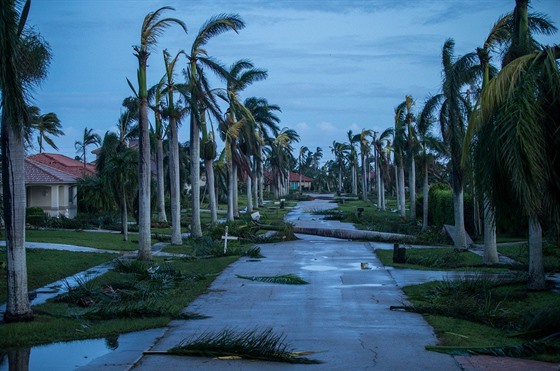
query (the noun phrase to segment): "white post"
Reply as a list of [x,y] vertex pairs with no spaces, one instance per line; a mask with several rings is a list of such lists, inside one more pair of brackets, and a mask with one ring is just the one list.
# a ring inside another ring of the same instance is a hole
[[227,250],[228,234],[228,226],[225,227],[225,232],[223,237],[222,237],[224,240],[224,255],[226,254]]

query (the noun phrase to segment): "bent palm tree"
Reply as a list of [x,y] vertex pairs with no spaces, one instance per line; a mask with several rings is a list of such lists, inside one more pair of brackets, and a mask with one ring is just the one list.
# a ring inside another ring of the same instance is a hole
[[51,137],[52,136],[57,136],[64,135],[60,121],[58,117],[55,113],[51,112],[44,114],[40,114],[40,109],[37,107],[31,107],[31,112],[32,118],[31,128],[38,132],[39,153],[43,153],[45,143],[52,147],[53,149],[58,150],[58,148]]
[[[250,97],[245,100],[244,105],[251,113],[257,126],[258,136],[263,139],[263,142],[270,142],[271,138],[278,136],[279,129],[278,125],[280,121],[279,117],[273,111],[282,112],[279,106],[273,104],[269,104],[267,100],[263,98]],[[257,142],[258,147],[256,151],[255,161],[256,161],[255,167],[257,170],[256,194],[257,193],[255,205],[264,205],[264,173],[263,166],[264,160],[263,147],[263,143]]]
[[[476,53],[469,53],[456,60],[453,54],[455,45],[453,39],[448,39],[444,44],[442,51],[443,80],[441,93],[430,97],[426,103],[431,114],[438,117],[442,136],[451,160],[451,180],[453,192],[454,215],[456,232],[455,241],[455,246],[460,249],[466,249],[466,235],[465,231],[463,193],[464,189],[464,169],[462,161],[463,146],[467,121],[471,112],[471,106],[468,96],[464,95],[461,89],[473,83],[480,73],[480,69],[473,68],[476,57]],[[438,114],[434,112],[439,108]]]
[[91,145],[99,146],[101,143],[101,137],[97,134],[93,132],[93,129],[88,129],[87,126],[84,130],[83,137],[81,141],[75,141],[75,149],[77,154],[81,154],[83,165],[82,176],[86,176],[86,170],[87,160],[86,155],[87,151],[87,147]]
[[[558,182],[560,171],[558,126],[560,128],[560,74],[557,61],[560,57],[560,45],[535,51],[528,25],[527,0],[517,0],[514,12],[514,26],[512,36],[512,43],[506,55],[505,66],[496,77],[488,82],[480,98],[480,117],[474,121],[473,133],[483,132],[489,136],[478,136],[481,145],[492,145],[492,159],[500,159],[500,162],[489,161],[478,169],[478,177],[484,182],[484,189],[488,191],[489,199],[493,206],[502,207],[507,200],[514,201],[520,212],[529,219],[529,289],[538,290],[546,289],[542,255],[542,232],[541,221],[548,216],[553,225],[558,225],[560,218],[560,186]],[[491,164],[495,164],[495,168],[490,168]]]
[[134,46],[134,54],[138,60],[139,66],[137,71],[138,85],[138,93],[133,87],[129,80],[129,85],[137,95],[140,104],[139,113],[139,157],[138,161],[139,193],[139,218],[138,222],[139,230],[139,247],[138,258],[141,260],[151,260],[151,210],[150,203],[151,167],[150,144],[149,139],[148,114],[147,64],[151,49],[156,45],[159,37],[163,32],[167,28],[174,24],[178,25],[187,33],[186,25],[180,20],[175,18],[161,18],[163,12],[169,10],[175,10],[170,7],[162,7],[155,11],[148,13],[144,19],[141,29],[140,38],[140,45]]
[[[204,69],[212,70],[220,78],[227,79],[227,73],[222,65],[209,56],[204,48],[211,38],[231,30],[237,32],[244,27],[244,23],[238,15],[219,15],[210,19],[202,26],[193,43],[187,56],[189,60],[189,65],[186,75],[188,90],[187,98],[190,106],[190,147],[191,169],[191,181],[193,208],[191,226],[191,234],[195,237],[203,236],[200,220],[200,205],[199,201],[200,195],[200,133],[202,112],[218,105],[213,102],[206,102],[213,99]],[[219,116],[218,112],[213,112],[214,116]]]

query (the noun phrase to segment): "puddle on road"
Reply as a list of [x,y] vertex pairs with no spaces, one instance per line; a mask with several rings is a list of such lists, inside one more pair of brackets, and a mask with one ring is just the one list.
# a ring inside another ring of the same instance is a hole
[[384,286],[384,284],[374,283],[370,283],[366,284],[352,284],[346,285],[346,284],[331,286],[331,288],[349,288],[368,287],[380,287]]
[[85,366],[94,359],[114,351],[119,345],[117,336],[111,338],[86,340],[56,343],[28,348],[22,348],[7,352],[0,352],[0,371],[9,371],[10,357],[13,363],[17,357],[20,365],[25,364],[28,357],[29,370],[55,370],[59,371],[68,370],[73,370],[78,367]]
[[305,270],[316,271],[324,271],[337,270],[338,268],[333,266],[319,265],[308,265],[310,266],[305,266],[301,268]]

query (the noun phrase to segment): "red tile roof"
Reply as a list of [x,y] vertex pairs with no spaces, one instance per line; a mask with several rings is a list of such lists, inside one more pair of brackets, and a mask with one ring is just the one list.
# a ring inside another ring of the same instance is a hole
[[28,184],[62,183],[76,183],[76,177],[73,175],[59,170],[39,162],[34,161],[26,157],[24,164],[25,170],[25,183]]
[[[76,177],[81,177],[83,174],[83,162],[76,160],[60,154],[44,153],[40,153],[27,158],[37,162],[42,163],[54,168],[73,175]],[[91,175],[96,174],[96,170],[94,166],[88,163],[86,167],[85,175]]]
[[[289,181],[292,182],[299,182],[300,179],[299,174],[300,173],[290,172],[289,177]],[[303,173],[302,176],[302,182],[313,182],[314,180],[314,179],[304,175]]]

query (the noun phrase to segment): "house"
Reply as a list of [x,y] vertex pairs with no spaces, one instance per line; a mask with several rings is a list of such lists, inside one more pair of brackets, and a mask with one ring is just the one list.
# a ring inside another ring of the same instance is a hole
[[[293,190],[299,190],[300,178],[300,177],[299,173],[291,172],[290,171],[289,177],[290,189]],[[311,190],[312,183],[314,179],[309,177],[302,174],[301,179],[301,186],[302,190],[306,190],[307,191]]]
[[39,207],[51,216],[56,216],[63,215],[69,218],[74,218],[77,214],[77,183],[76,176],[28,158],[26,158],[24,163],[25,169],[26,201],[27,207]]

